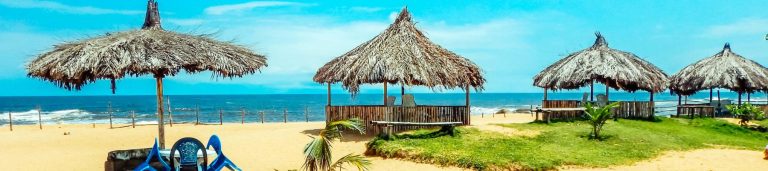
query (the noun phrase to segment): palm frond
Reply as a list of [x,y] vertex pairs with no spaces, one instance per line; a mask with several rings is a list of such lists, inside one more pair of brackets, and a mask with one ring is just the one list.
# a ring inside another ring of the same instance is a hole
[[359,171],[367,171],[370,164],[371,164],[370,160],[367,159],[360,155],[355,155],[351,153],[343,157],[338,160],[330,167],[330,171],[335,171],[336,168],[340,169],[338,170],[342,170],[344,169],[344,165],[351,165],[355,167]]
[[313,171],[328,170],[330,166],[332,158],[331,151],[330,152],[331,146],[330,140],[329,140],[321,136],[319,137],[313,137],[313,140],[305,146],[304,151],[305,158],[305,162],[303,166],[304,170]]

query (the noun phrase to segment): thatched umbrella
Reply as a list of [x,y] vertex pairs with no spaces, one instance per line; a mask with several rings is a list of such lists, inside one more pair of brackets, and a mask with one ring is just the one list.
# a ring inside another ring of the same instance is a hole
[[160,145],[164,147],[164,135],[162,79],[167,76],[174,76],[182,70],[191,73],[206,71],[213,71],[214,76],[229,77],[240,77],[245,74],[255,73],[261,68],[266,66],[266,58],[245,47],[217,41],[204,35],[187,35],[163,30],[160,23],[160,17],[157,4],[154,0],[149,0],[145,21],[141,29],[107,34],[103,36],[56,45],[53,50],[40,55],[27,64],[28,76],[40,78],[50,81],[67,90],[79,90],[83,85],[94,82],[98,79],[108,79],[112,81],[112,90],[114,94],[114,81],[127,75],[136,76],[150,74],[156,78],[157,86],[157,106],[159,137]]
[[332,60],[320,68],[314,77],[314,81],[320,83],[327,83],[329,87],[329,106],[330,104],[330,84],[341,82],[343,87],[353,94],[358,93],[360,84],[384,83],[384,96],[386,104],[386,87],[387,83],[411,86],[416,85],[429,87],[434,90],[442,88],[446,89],[459,87],[465,88],[468,93],[470,85],[477,91],[482,90],[485,81],[478,66],[469,60],[458,55],[430,41],[414,24],[408,9],[404,8],[393,23],[382,33],[344,54]]
[[768,69],[756,62],[735,53],[731,50],[730,45],[726,43],[722,51],[710,57],[701,60],[684,68],[670,78],[670,84],[669,88],[671,93],[685,96],[693,94],[700,90],[710,89],[710,101],[712,98],[712,89],[719,88],[723,88],[738,92],[739,96],[739,104],[741,104],[741,95],[744,93],[751,93],[757,91],[768,91]]
[[624,90],[631,92],[638,90],[643,90],[651,92],[651,102],[653,99],[653,93],[661,92],[666,89],[667,75],[659,68],[631,53],[609,48],[608,44],[600,33],[596,33],[597,38],[593,46],[571,54],[548,67],[534,77],[534,85],[540,87],[545,88],[545,101],[546,99],[546,90],[577,89],[585,86],[589,84],[591,88],[591,94],[593,94],[593,85],[595,81],[606,85],[606,96],[608,93],[608,87]]

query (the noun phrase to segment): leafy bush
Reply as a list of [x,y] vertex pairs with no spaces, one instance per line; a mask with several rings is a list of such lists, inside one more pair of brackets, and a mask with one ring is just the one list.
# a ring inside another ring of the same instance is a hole
[[761,120],[765,119],[765,115],[763,111],[758,107],[750,104],[751,103],[746,103],[740,106],[736,105],[729,105],[725,107],[735,116],[741,119],[739,122],[740,125],[745,126],[746,126],[749,121],[752,120]]
[[592,131],[589,138],[596,139],[600,139],[600,133],[605,123],[609,119],[613,116],[612,108],[618,107],[619,102],[615,102],[602,107],[596,107],[591,103],[587,103],[585,106],[585,110],[586,116],[589,120],[588,121],[593,127]]

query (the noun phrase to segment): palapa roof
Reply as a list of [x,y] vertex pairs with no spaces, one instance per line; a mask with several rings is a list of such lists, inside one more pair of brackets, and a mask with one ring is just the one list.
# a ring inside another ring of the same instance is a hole
[[319,83],[334,83],[341,82],[343,87],[355,95],[358,91],[361,84],[381,83],[385,82],[396,84],[425,86],[434,89],[472,86],[477,91],[482,90],[485,81],[478,66],[469,60],[441,47],[428,39],[414,24],[409,11],[405,7],[394,22],[383,32],[372,39],[362,44],[348,52],[330,61],[319,69],[313,79]]
[[689,95],[694,94],[696,91],[713,88],[724,88],[739,92],[751,92],[761,90],[768,91],[768,69],[756,62],[745,58],[735,53],[731,50],[730,45],[726,43],[723,50],[713,56],[703,59],[693,64],[687,66],[670,78],[670,90],[672,94]]
[[659,68],[631,53],[609,48],[608,44],[600,33],[596,33],[597,37],[595,43],[591,47],[571,54],[548,67],[534,77],[534,85],[540,87],[554,90],[569,89],[577,89],[585,86],[595,81],[605,84],[610,87],[616,89],[620,89],[632,92],[639,90],[643,90],[651,92],[660,92],[667,88],[667,75]]
[[81,86],[99,79],[112,79],[114,88],[114,79],[120,79],[127,75],[136,76],[147,74],[152,74],[156,77],[173,76],[182,70],[192,73],[209,70],[214,72],[214,76],[231,77],[237,77],[256,72],[267,65],[265,56],[256,53],[246,47],[224,42],[219,42],[205,35],[189,35],[163,30],[160,23],[160,17],[156,2],[149,0],[146,17],[142,29],[107,34],[102,36],[55,45],[54,49],[38,56],[27,64],[28,76],[40,78],[53,82],[63,88],[70,90],[74,89],[79,90]]

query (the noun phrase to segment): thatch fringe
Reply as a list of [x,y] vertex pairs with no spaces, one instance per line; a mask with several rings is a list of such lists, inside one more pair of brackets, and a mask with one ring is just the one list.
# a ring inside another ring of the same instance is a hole
[[553,90],[570,89],[577,89],[588,85],[593,81],[605,84],[614,89],[620,89],[632,92],[639,90],[643,90],[651,92],[660,92],[667,88],[667,75],[659,68],[631,53],[617,50],[610,48],[602,35],[598,31],[595,44],[586,49],[571,54],[548,67],[534,77],[534,85],[539,87],[546,88]]
[[671,77],[669,89],[672,94],[689,95],[696,93],[697,91],[715,88],[723,88],[732,90],[738,92],[768,91],[768,69],[756,62],[748,59],[732,51],[729,43],[726,43],[722,51],[710,57],[701,60],[684,68],[676,74]]
[[383,32],[372,39],[362,44],[350,51],[332,60],[320,68],[314,77],[314,81],[320,83],[334,83],[341,82],[343,87],[354,94],[358,92],[361,84],[383,83],[384,82],[411,86],[416,85],[429,87],[434,90],[441,88],[451,88],[472,86],[478,91],[483,89],[484,79],[478,66],[469,60],[443,48],[432,42],[419,30],[415,26],[407,9],[405,7],[394,22]]
[[98,79],[120,79],[127,75],[136,76],[147,74],[151,74],[157,77],[172,76],[182,70],[192,73],[210,70],[214,72],[214,76],[231,77],[239,77],[245,74],[255,73],[267,65],[265,56],[256,53],[245,47],[215,40],[204,35],[187,35],[163,30],[160,24],[156,2],[149,0],[147,15],[142,29],[115,33],[109,33],[103,36],[55,45],[53,50],[40,55],[27,64],[28,76],[40,78],[54,83],[63,88],[70,90],[79,90],[83,85],[93,82]]

